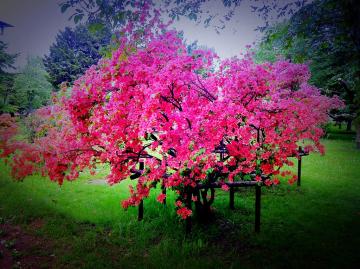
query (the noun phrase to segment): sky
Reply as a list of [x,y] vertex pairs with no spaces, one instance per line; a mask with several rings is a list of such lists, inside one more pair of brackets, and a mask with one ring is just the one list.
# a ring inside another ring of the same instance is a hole
[[[18,70],[26,63],[26,59],[29,55],[34,56],[43,56],[49,53],[49,47],[54,41],[59,30],[63,30],[67,26],[74,26],[73,22],[68,20],[69,13],[62,14],[59,7],[60,0],[0,0],[0,20],[15,26],[16,27],[5,29],[4,35],[0,36],[0,39],[8,44],[8,53],[20,53],[15,65]],[[205,28],[202,24],[198,24],[186,18],[182,18],[181,20],[174,23],[176,29],[184,31],[184,37],[190,42],[197,40],[199,45],[204,45],[215,50],[221,58],[227,58],[237,55],[244,50],[246,45],[250,45],[260,37],[260,33],[253,31],[262,21],[255,14],[251,12],[248,0],[243,0],[241,7],[236,9],[236,12],[233,18],[227,25],[225,29],[218,35],[212,27]],[[213,1],[211,8],[214,15],[220,18],[226,12],[220,1]]]
[[[205,28],[203,24],[198,24],[186,18],[184,18],[174,23],[175,27],[179,30],[183,30],[185,38],[191,41],[198,40],[198,45],[205,45],[210,48],[214,48],[216,53],[223,58],[228,58],[239,54],[239,53],[244,51],[247,45],[251,45],[262,36],[258,31],[254,31],[257,26],[263,24],[263,22],[256,14],[251,12],[249,1],[243,0],[240,7],[235,9],[235,13],[231,20],[226,25],[225,29],[221,30],[219,35],[216,33],[213,27]],[[226,13],[226,10],[221,2],[223,1],[212,1],[211,6],[209,7],[203,7],[207,10],[211,10],[213,15],[217,15],[215,19],[222,19]]]
[[67,16],[62,14],[56,0],[0,0],[0,20],[16,26],[12,28],[6,28],[4,31],[4,35],[0,36],[0,39],[8,44],[8,52],[15,53],[21,53],[19,56],[15,65],[17,67],[24,65],[25,62],[28,55],[41,56],[48,53],[50,45],[55,41],[55,38],[58,31],[63,29],[67,26],[72,26],[71,22],[67,20]]

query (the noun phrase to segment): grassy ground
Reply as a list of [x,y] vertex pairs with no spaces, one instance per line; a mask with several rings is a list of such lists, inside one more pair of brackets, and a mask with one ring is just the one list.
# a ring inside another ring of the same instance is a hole
[[[30,177],[23,182],[14,182],[10,179],[8,168],[2,162],[0,168],[0,230],[1,243],[12,249],[12,261],[21,261],[14,267],[28,267],[26,257],[42,256],[35,268],[214,268],[359,268],[360,222],[360,151],[354,150],[354,143],[349,140],[324,140],[327,150],[325,157],[313,154],[303,159],[302,187],[290,186],[284,183],[275,188],[263,188],[262,205],[262,230],[258,235],[253,232],[254,212],[254,189],[237,191],[235,200],[236,210],[232,211],[228,209],[228,193],[218,190],[214,208],[216,218],[209,224],[200,224],[195,222],[192,234],[188,238],[184,234],[184,227],[175,214],[173,205],[174,197],[170,197],[166,207],[155,201],[156,192],[144,203],[145,208],[144,221],[138,222],[135,207],[124,212],[119,203],[127,194],[126,182],[113,187],[89,184],[89,178],[97,179],[104,178],[106,171],[102,171],[94,177],[84,174],[76,182],[66,182],[61,188],[48,180],[37,176]],[[26,247],[22,241],[25,236],[31,241],[37,242],[33,248]],[[12,231],[9,227],[17,227],[17,231]]]

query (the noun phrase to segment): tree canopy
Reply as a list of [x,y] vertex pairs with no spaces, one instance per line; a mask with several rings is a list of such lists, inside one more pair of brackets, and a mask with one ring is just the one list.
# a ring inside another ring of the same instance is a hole
[[47,105],[52,93],[52,86],[48,80],[48,75],[44,67],[42,59],[39,57],[28,57],[26,65],[22,69],[19,74],[15,75],[13,89],[14,87],[14,93],[11,97],[11,101],[17,108],[19,112],[27,114],[45,105]]
[[[256,64],[251,58],[221,60],[213,51],[198,49],[190,52],[177,32],[167,30],[157,17],[149,17],[150,12],[143,11],[139,24],[146,26],[140,34],[131,22],[124,28],[125,34],[119,39],[119,47],[110,58],[105,58],[90,68],[74,84],[70,97],[62,96],[54,105],[40,109],[37,113],[43,121],[37,130],[34,141],[30,143],[16,140],[16,124],[11,118],[4,116],[0,118],[0,124],[7,127],[0,131],[2,156],[13,155],[13,175],[20,180],[30,174],[40,172],[60,184],[67,180],[75,180],[86,167],[93,171],[99,163],[107,163],[110,167],[110,173],[107,178],[110,185],[129,179],[137,179],[136,185],[129,183],[130,197],[122,202],[124,208],[139,205],[159,183],[165,189],[173,190],[177,194],[176,211],[183,220],[192,214],[188,201],[194,201],[199,207],[209,205],[214,199],[213,189],[209,198],[206,191],[200,193],[196,185],[217,182],[226,190],[227,184],[236,181],[251,180],[270,185],[279,183],[279,176],[287,177],[290,183],[296,181],[296,175],[286,169],[286,165],[292,165],[289,156],[298,156],[298,142],[305,141],[307,151],[318,150],[323,153],[324,149],[319,140],[323,132],[321,127],[328,119],[327,111],[341,106],[341,100],[321,95],[319,89],[308,84],[310,74],[306,65],[280,61],[273,63]],[[216,151],[220,147],[226,150],[227,158],[219,160]],[[167,195],[163,193],[156,199],[162,203]]]
[[97,62],[101,57],[101,48],[109,45],[111,38],[111,32],[105,27],[98,31],[90,32],[87,25],[77,25],[74,30],[68,27],[57,35],[55,43],[51,45],[49,55],[45,56],[44,61],[45,67],[50,77],[50,80],[54,87],[58,87],[61,83],[66,82],[71,83],[79,77],[84,74],[89,67],[97,63]]
[[313,75],[309,81],[322,89],[323,93],[330,95],[338,94],[348,105],[341,111],[337,113],[337,117],[350,122],[356,117],[359,104],[356,96],[359,96],[360,90],[360,82],[359,78],[360,72],[359,41],[359,37],[356,32],[352,13],[359,9],[359,4],[353,3],[346,3],[351,1],[318,0],[302,8],[291,17],[289,21],[275,26],[267,31],[266,35],[256,54],[257,59],[260,63],[267,60],[274,61],[281,55],[287,59],[297,63],[301,63],[308,62]]
[[17,56],[17,54],[10,54],[6,52],[7,46],[7,44],[0,40],[0,73],[4,73],[8,70],[6,69],[12,69],[14,68],[13,65]]
[[16,107],[10,101],[10,97],[13,93],[13,82],[14,74],[9,73],[9,69],[14,69],[13,65],[18,54],[10,54],[6,52],[7,44],[0,40],[0,99],[1,97],[0,104],[0,113],[8,112],[12,113],[16,111]]
[[[218,33],[225,28],[228,21],[232,19],[236,11],[242,7],[243,0],[224,0],[220,1],[204,0],[184,0],[180,1],[176,0],[157,1],[149,0],[132,0],[128,1],[118,0],[63,0],[60,4],[62,13],[70,10],[71,14],[69,19],[73,19],[75,23],[85,20],[96,28],[101,27],[102,24],[113,30],[118,29],[128,21],[134,21],[139,19],[135,9],[147,8],[149,6],[160,9],[166,12],[171,19],[178,19],[183,16],[203,24],[206,27],[212,26]],[[262,31],[268,28],[272,21],[284,18],[290,15],[309,2],[308,0],[290,0],[286,1],[278,0],[265,1],[251,0],[250,9],[265,22],[256,29]],[[226,12],[223,16],[219,16],[218,11],[218,4],[222,4]]]

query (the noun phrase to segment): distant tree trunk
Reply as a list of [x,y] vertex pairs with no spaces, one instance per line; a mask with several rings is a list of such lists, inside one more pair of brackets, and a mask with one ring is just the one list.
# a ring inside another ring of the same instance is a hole
[[352,125],[352,120],[347,120],[347,129],[345,130],[350,131],[351,131]]
[[359,149],[360,149],[360,124],[358,124],[356,130],[356,148]]
[[[350,35],[354,43],[355,51],[353,57],[359,61],[360,59],[360,26],[359,28],[360,20],[360,1],[354,0],[343,0],[343,5],[345,13],[345,22],[349,27],[350,31]],[[360,149],[360,123],[358,122],[357,121],[356,132],[356,145],[357,149]],[[358,80],[360,79],[360,74],[358,71],[356,75]],[[359,91],[358,87],[356,91]],[[353,81],[356,81],[356,77],[355,80]],[[359,105],[359,103],[356,104]]]

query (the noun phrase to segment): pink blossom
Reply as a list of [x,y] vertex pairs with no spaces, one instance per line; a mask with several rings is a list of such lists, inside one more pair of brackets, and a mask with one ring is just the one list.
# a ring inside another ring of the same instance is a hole
[[186,207],[183,207],[177,210],[177,214],[183,219],[185,219],[192,215],[192,210],[191,210]]
[[183,203],[179,200],[178,199],[175,203],[176,206],[178,207],[182,207],[183,205]]
[[161,203],[164,203],[164,201],[166,198],[166,194],[161,194],[157,196],[157,201]]
[[221,189],[225,191],[229,191],[230,188],[229,187],[227,184],[223,184],[221,187]]

